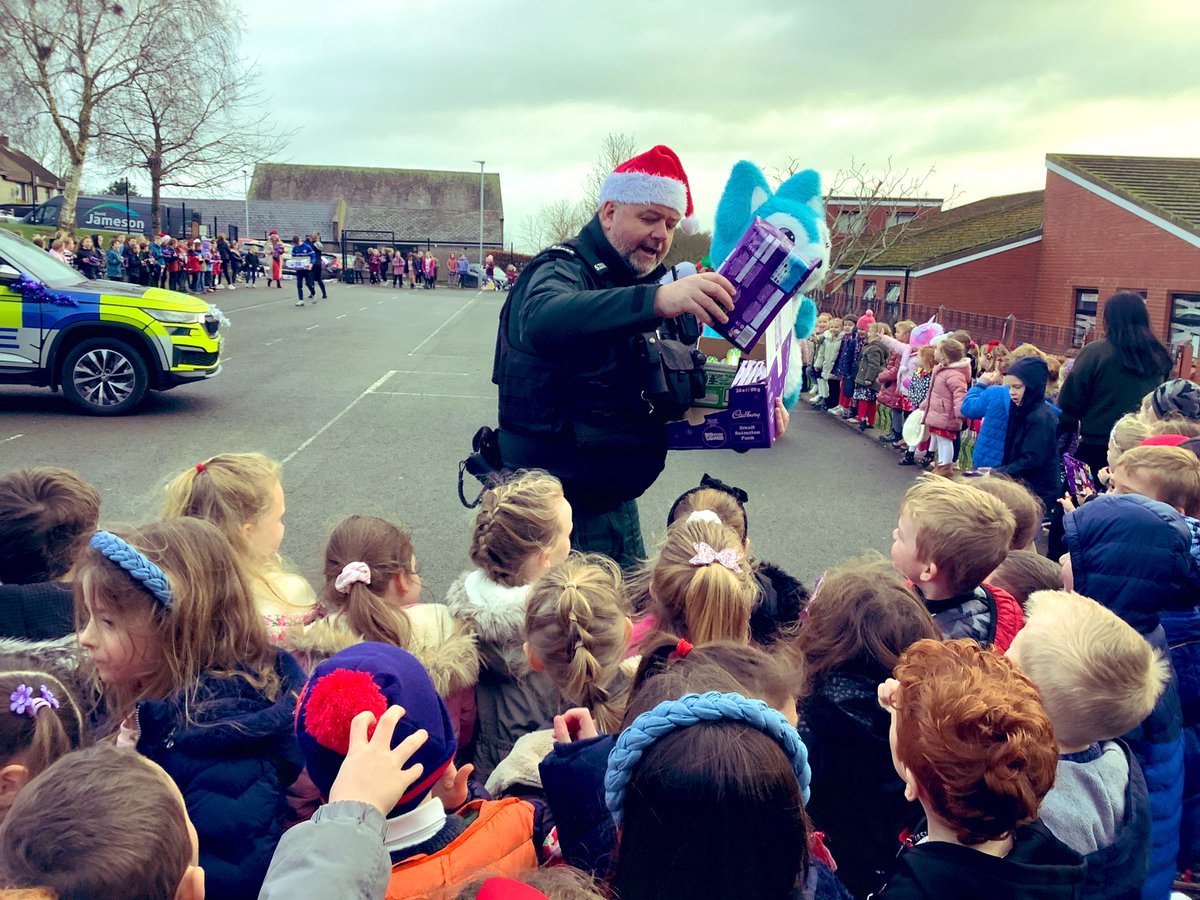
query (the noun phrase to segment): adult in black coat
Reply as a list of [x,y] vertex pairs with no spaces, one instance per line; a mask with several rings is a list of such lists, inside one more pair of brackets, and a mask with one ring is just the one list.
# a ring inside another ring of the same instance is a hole
[[1056,501],[1061,492],[1060,468],[1057,453],[1058,416],[1044,401],[1049,372],[1047,364],[1039,357],[1025,357],[1014,363],[1005,374],[1004,383],[1009,389],[1012,400],[1005,437],[1003,463],[992,470],[1024,482],[1044,503],[1048,512],[1057,509]]

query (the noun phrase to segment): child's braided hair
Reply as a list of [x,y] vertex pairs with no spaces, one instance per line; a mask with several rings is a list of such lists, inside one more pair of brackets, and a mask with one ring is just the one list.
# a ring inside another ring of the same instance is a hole
[[519,472],[514,478],[494,486],[484,492],[474,526],[469,554],[472,563],[481,568],[489,579],[509,587],[522,586],[522,569],[532,554],[550,547],[559,533],[559,503],[563,498],[563,489],[558,479],[540,469]]

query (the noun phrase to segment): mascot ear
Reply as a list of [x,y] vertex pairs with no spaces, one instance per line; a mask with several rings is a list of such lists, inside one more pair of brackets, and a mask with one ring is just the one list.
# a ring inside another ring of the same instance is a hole
[[819,205],[813,206],[815,212],[823,212],[823,198],[821,193],[820,176],[815,170],[809,169],[795,174],[782,183],[777,192],[778,196],[792,201],[798,204],[808,204],[812,206],[815,199]]
[[771,197],[770,186],[758,167],[744,159],[734,165],[717,207],[711,255],[715,267],[719,267],[733,249],[752,221],[755,211]]

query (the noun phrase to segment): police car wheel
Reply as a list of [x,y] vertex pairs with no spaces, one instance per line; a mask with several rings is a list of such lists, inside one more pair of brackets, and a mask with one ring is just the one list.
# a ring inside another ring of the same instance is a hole
[[146,365],[141,355],[127,343],[116,339],[103,337],[85,340],[70,350],[64,359],[61,372],[61,386],[67,399],[82,410],[93,415],[114,416],[132,412],[142,400],[149,386],[149,377]]

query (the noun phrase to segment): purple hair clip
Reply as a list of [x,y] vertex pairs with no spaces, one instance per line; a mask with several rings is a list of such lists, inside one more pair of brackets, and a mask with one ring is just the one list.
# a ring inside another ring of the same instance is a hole
[[33,689],[24,684],[20,684],[10,696],[10,711],[18,715],[28,715],[34,719],[42,708],[51,708],[58,709],[60,706],[59,702],[45,685],[40,686],[40,696],[34,696]]

